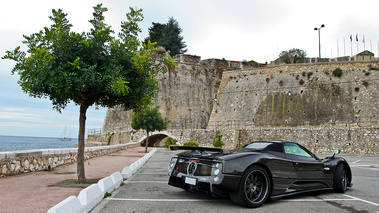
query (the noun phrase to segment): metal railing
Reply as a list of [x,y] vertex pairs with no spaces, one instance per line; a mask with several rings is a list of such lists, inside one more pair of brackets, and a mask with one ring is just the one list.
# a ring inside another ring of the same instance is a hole
[[97,128],[93,129],[88,129],[88,135],[97,135],[102,133],[102,128]]

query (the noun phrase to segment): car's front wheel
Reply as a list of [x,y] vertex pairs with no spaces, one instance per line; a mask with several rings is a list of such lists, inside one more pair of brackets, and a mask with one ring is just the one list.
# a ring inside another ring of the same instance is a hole
[[254,165],[256,166],[249,167],[244,173],[239,184],[239,187],[236,193],[231,194],[230,196],[233,202],[237,204],[245,206],[254,208],[259,207],[265,203],[269,197],[271,188],[269,176],[265,169],[260,166]]
[[334,185],[334,190],[337,192],[343,193],[346,191],[347,187],[347,182],[348,182],[347,178],[346,171],[343,164],[341,163],[337,165],[334,176],[334,181],[333,179]]

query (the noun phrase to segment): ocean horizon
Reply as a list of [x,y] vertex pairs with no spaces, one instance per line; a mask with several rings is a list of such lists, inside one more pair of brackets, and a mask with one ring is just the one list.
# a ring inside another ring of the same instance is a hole
[[74,148],[75,144],[79,143],[78,142],[78,139],[73,137],[71,141],[61,141],[60,138],[50,137],[44,137],[22,136],[14,136],[0,135],[0,152],[15,151],[29,150],[42,149],[46,149],[69,148]]

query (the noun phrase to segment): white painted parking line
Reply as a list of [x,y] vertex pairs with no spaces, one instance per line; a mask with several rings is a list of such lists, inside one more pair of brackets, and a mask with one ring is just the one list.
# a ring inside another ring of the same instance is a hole
[[157,202],[213,202],[217,201],[222,202],[228,201],[228,200],[210,199],[145,199],[127,198],[106,198],[106,200],[119,201],[140,201]]
[[163,183],[168,184],[168,181],[136,181],[130,180],[132,181],[127,181],[127,183]]
[[[229,201],[231,200],[217,199],[148,199],[128,198],[106,198],[106,200],[115,201],[129,201],[158,202],[216,202],[214,201],[221,202]],[[379,204],[359,198],[353,196],[345,195],[343,195],[349,198],[345,199],[283,199],[278,201],[289,202],[318,202],[337,201],[358,201],[367,203],[375,206],[379,206]]]
[[336,201],[358,201],[367,203],[372,205],[379,206],[379,204],[369,201],[363,199],[348,195],[343,195],[346,197],[348,197],[348,199],[321,199],[323,198],[317,199],[284,199],[280,201],[291,202],[319,202]]
[[379,165],[377,164],[373,164],[369,165],[351,165],[351,167],[379,167]]
[[351,165],[351,167],[363,169],[367,169],[372,170],[379,171],[379,166],[378,164],[374,164],[372,165]]
[[363,199],[348,195],[344,195],[344,196],[352,198],[352,199],[361,201],[372,205],[379,206],[379,204],[369,201]]
[[356,199],[284,199],[281,201],[292,202],[318,202],[333,201],[353,201]]
[[165,173],[148,173],[140,172],[137,174],[146,175],[163,175],[169,177],[167,174],[167,172]]
[[357,160],[352,163],[353,164],[354,164],[362,160]]

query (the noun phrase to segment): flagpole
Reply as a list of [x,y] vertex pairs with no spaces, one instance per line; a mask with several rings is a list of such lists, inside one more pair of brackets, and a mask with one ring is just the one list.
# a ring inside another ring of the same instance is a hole
[[338,38],[337,41],[337,57],[339,57],[339,51]]
[[346,52],[345,41],[345,36],[344,38],[344,56],[346,56]]
[[351,47],[351,56],[350,54],[351,58],[353,56],[352,51],[352,35],[350,35]]
[[358,39],[358,35],[356,34],[357,48],[357,52],[356,56],[359,52],[359,45],[358,47],[359,44]]

